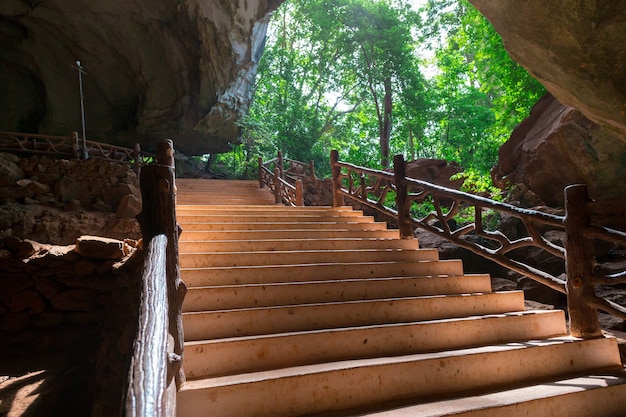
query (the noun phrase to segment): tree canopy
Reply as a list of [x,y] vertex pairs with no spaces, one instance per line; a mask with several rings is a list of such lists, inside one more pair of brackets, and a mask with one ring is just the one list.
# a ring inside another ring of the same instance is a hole
[[496,161],[498,148],[544,92],[544,88],[508,56],[497,33],[485,18],[465,0],[426,0],[421,10],[413,10],[405,0],[287,0],[275,13],[255,85],[254,98],[248,118],[243,122],[245,151],[253,159],[255,153],[271,159],[279,149],[289,158],[305,161],[313,160],[324,172],[330,149],[338,149],[342,160],[377,168],[388,166],[390,154],[403,153],[407,157],[441,158],[458,162],[466,171],[486,175]]

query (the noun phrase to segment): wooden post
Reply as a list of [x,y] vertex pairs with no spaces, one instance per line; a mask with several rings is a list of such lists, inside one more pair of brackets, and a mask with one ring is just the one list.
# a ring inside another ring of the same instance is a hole
[[590,220],[587,214],[587,207],[589,199],[586,185],[570,185],[565,190],[565,200],[566,214],[564,222],[566,230],[566,237],[565,246],[566,250],[567,294],[568,309],[570,321],[570,332],[572,336],[583,338],[594,338],[601,337],[602,333],[597,314],[597,310],[590,306],[588,302],[595,294],[594,286],[590,281],[593,265],[592,260],[593,254],[589,240],[585,238],[584,231],[590,224]]
[[303,184],[301,179],[297,179],[295,183],[296,193],[296,206],[304,206],[303,191]]
[[343,196],[340,191],[341,187],[340,178],[341,168],[338,164],[338,150],[331,150],[330,157],[331,169],[332,173],[333,195],[333,207],[340,207],[345,205]]
[[315,169],[314,165],[314,161],[311,160],[309,164],[310,171],[310,175],[312,182],[315,182],[316,180]]
[[72,146],[75,160],[80,160],[80,147],[79,142],[78,133],[79,132],[73,131],[71,136],[72,138]]
[[134,148],[133,155],[134,161],[133,166],[133,170],[138,176],[139,174],[141,163],[141,159],[140,161],[141,156],[140,151],[141,153],[141,148],[139,143],[135,143]]
[[366,177],[364,173],[361,173],[360,176],[360,181],[361,191],[359,196],[362,200],[366,200],[367,198],[367,192]]
[[178,255],[178,238],[182,230],[177,222],[175,209],[176,199],[176,191],[173,142],[166,138],[157,144],[156,164],[147,166],[141,170],[140,183],[142,194],[143,206],[142,211],[138,216],[144,242],[156,235],[164,233],[167,237],[167,276],[169,308],[169,331],[174,343],[170,366],[168,372],[168,377],[175,377],[176,386],[180,387],[185,380],[180,361],[182,357],[184,340],[182,325],[182,302],[187,291],[186,287],[180,278]]
[[264,188],[263,175],[263,162],[262,157],[258,157],[258,174],[259,184],[260,188]]
[[280,170],[277,166],[274,171],[274,177],[273,179],[274,183],[274,187],[275,203],[277,204],[281,203],[281,189],[282,185],[279,178],[280,178]]
[[403,155],[399,154],[394,156],[393,160],[394,164],[394,177],[396,189],[396,202],[398,214],[398,225],[401,239],[413,239],[413,228],[410,219],[409,207],[406,205],[408,192],[407,184],[405,180],[406,174],[406,164]]
[[278,151],[278,160],[277,164],[278,164],[280,178],[284,179],[284,163],[283,156],[281,151]]

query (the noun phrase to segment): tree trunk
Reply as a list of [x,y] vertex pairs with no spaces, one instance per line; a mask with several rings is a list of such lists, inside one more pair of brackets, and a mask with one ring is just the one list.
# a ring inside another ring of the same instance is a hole
[[381,162],[383,168],[389,168],[389,145],[391,129],[392,101],[392,95],[391,78],[387,77],[384,84],[385,93],[384,98],[383,119],[382,128],[380,134]]

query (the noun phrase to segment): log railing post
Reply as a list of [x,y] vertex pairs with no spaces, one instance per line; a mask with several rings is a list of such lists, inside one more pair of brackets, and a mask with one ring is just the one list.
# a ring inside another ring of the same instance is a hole
[[315,182],[316,180],[315,170],[314,161],[311,160],[309,164],[310,174],[310,175],[312,182]]
[[141,163],[141,148],[139,143],[135,143],[133,151],[133,156],[134,160],[133,165],[133,170],[138,176],[139,174]]
[[566,231],[566,237],[565,246],[566,250],[567,296],[568,309],[570,321],[570,332],[572,336],[584,338],[594,338],[601,337],[602,333],[596,309],[588,303],[595,296],[595,290],[590,278],[593,271],[592,252],[589,241],[584,237],[584,231],[590,224],[587,208],[589,199],[586,185],[571,185],[565,189],[565,198],[566,214],[564,222]]
[[396,192],[396,201],[398,216],[398,225],[401,239],[413,239],[413,228],[410,221],[410,217],[409,208],[406,204],[407,200],[408,190],[407,184],[405,180],[406,174],[406,164],[403,155],[399,154],[394,156],[393,160],[394,164],[394,176]]
[[304,206],[303,189],[303,183],[301,179],[297,179],[295,183],[296,205],[297,206]]
[[260,188],[264,188],[263,175],[263,161],[262,157],[258,157],[258,172],[259,186]]
[[79,132],[73,131],[71,137],[73,151],[73,155],[76,160],[80,160],[81,158],[80,146],[79,142],[78,133]]
[[341,188],[340,176],[341,172],[341,168],[338,163],[339,161],[338,150],[331,150],[330,158],[332,175],[333,195],[333,207],[340,207],[345,205],[343,197],[340,190]]
[[285,178],[284,173],[284,161],[283,156],[281,151],[279,149],[277,156],[277,163],[278,165],[280,178],[284,179]]
[[[185,379],[181,365],[183,352],[182,303],[187,289],[180,279],[178,259],[178,238],[181,231],[177,223],[175,210],[176,190],[174,168],[174,151],[171,139],[158,143],[156,163],[145,167],[141,170],[140,183],[142,194],[142,212],[137,216],[148,255],[144,264],[142,300],[139,327],[135,340],[133,357],[129,377],[129,388],[126,401],[126,416],[164,416],[173,417],[175,413],[176,392]],[[156,283],[157,278],[163,280]]]
[[273,179],[274,183],[274,187],[275,203],[277,204],[281,203],[281,189],[282,185],[280,181],[280,170],[277,166],[274,170],[274,177]]

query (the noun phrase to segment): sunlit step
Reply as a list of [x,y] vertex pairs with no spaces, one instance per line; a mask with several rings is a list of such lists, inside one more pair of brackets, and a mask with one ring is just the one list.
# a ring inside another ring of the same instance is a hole
[[345,222],[321,221],[315,222],[253,222],[231,223],[181,223],[183,231],[200,231],[223,230],[289,230],[326,229],[330,228],[334,229],[349,230],[386,230],[388,226],[384,223],[377,223],[373,222],[369,223],[353,222]]
[[296,238],[292,239],[237,240],[179,241],[179,253],[208,252],[241,252],[264,251],[297,251],[367,249],[419,249],[418,240],[414,239],[354,238],[335,238],[321,239]]
[[181,241],[218,240],[254,240],[277,239],[315,239],[320,238],[324,239],[341,238],[399,238],[399,234],[398,230],[350,230],[324,229],[292,229],[290,230],[243,230],[203,231],[194,231],[184,230],[181,236]]
[[208,253],[180,253],[180,268],[198,268],[220,266],[241,266],[286,264],[295,265],[299,264],[340,263],[385,262],[438,260],[440,253],[435,249],[398,250],[388,249],[364,249],[360,250],[334,250],[300,251],[236,252],[226,253],[222,252]]
[[488,274],[439,277],[393,277],[322,281],[314,282],[295,282],[199,287],[190,287],[182,304],[185,312],[270,306],[365,300],[433,295],[479,293],[491,293],[491,283]]
[[[561,379],[565,375],[616,366],[621,363],[614,339],[577,340],[562,338],[481,347],[439,352],[334,362],[229,376],[192,380],[184,384],[178,395],[178,416],[193,417],[218,415],[223,417],[246,416],[270,417],[295,416],[372,406],[395,401],[424,401],[438,395],[460,393],[471,396],[472,391],[495,390],[499,387],[507,391],[513,384],[524,385],[522,381],[535,381],[548,378]],[[212,399],[209,407],[205,402],[206,398]]]
[[540,310],[417,322],[377,325],[253,336],[191,342],[185,343],[185,371],[188,378],[228,375],[351,359],[405,355],[423,352],[458,349],[467,347],[561,336],[567,334],[563,311],[550,311]]
[[365,262],[360,264],[348,263],[335,263],[255,266],[191,268],[181,268],[180,273],[181,277],[188,287],[241,284],[313,281],[364,278],[415,276],[463,275],[462,264],[461,260],[440,260],[438,261],[399,262]]
[[360,326],[389,323],[400,323],[478,315],[483,314],[496,314],[524,310],[523,291],[498,293],[412,297],[327,303],[293,305],[183,313],[183,326],[185,330],[185,341],[201,340],[296,331],[314,330],[352,326]]

